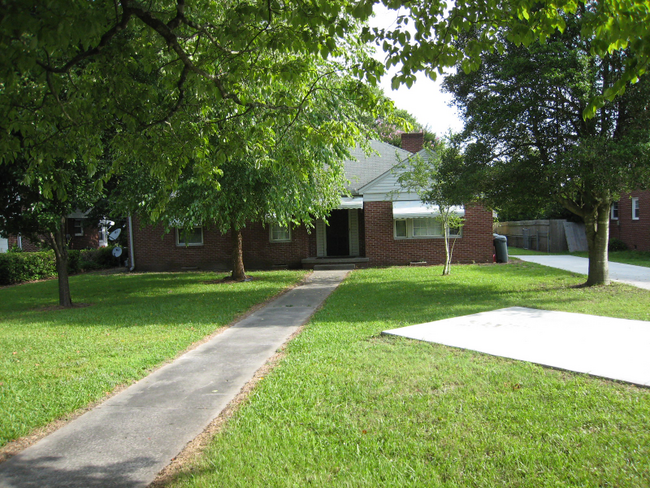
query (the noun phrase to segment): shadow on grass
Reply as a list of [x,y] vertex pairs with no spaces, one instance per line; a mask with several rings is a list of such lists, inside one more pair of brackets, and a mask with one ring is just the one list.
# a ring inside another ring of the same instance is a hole
[[366,275],[356,275],[337,291],[335,300],[331,300],[319,317],[335,317],[340,321],[361,323],[376,321],[405,324],[414,324],[516,306],[554,310],[570,310],[579,304],[609,300],[621,293],[636,293],[617,286],[584,288],[579,286],[585,279],[581,275],[528,263],[516,263],[506,265],[454,266],[451,276],[441,276],[438,268],[399,268],[384,271],[389,279],[377,280],[372,276],[382,271],[368,271]]

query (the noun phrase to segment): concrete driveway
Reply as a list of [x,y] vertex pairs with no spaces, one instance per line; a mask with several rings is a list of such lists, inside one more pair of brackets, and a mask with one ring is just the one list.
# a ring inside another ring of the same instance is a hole
[[[588,259],[569,255],[511,255],[510,257],[551,267],[586,275],[588,274]],[[650,268],[612,262],[610,260],[609,265],[609,274],[611,280],[628,284],[645,289],[650,290]]]

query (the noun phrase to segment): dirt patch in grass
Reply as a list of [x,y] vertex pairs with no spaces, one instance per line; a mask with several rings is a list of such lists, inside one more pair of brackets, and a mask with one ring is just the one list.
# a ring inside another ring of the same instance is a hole
[[252,276],[248,276],[243,280],[237,280],[229,276],[224,277],[224,278],[216,280],[208,280],[201,283],[208,285],[217,284],[231,284],[245,282],[249,282],[258,280],[259,278]]

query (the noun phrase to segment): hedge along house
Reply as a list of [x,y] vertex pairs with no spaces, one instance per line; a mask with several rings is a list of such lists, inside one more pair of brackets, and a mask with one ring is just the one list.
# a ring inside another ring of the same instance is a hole
[[[339,207],[332,211],[327,221],[317,221],[314,228],[309,231],[303,226],[285,228],[275,225],[250,224],[242,231],[244,263],[247,269],[297,268],[312,268],[317,265],[346,264],[358,267],[400,265],[408,265],[412,263],[440,264],[444,262],[445,252],[441,226],[435,218],[438,209],[424,206],[416,195],[401,192],[393,168],[423,148],[423,133],[403,134],[402,149],[379,141],[370,141],[373,154],[367,155],[359,148],[351,150],[353,158],[344,164],[350,196],[342,197]],[[168,232],[161,226],[141,227],[136,215],[130,224],[132,269],[147,271],[180,270],[185,269],[229,270],[231,266],[232,240],[229,233],[224,235],[208,226],[195,228],[190,234],[179,232],[178,228]],[[454,263],[493,262],[492,212],[478,205],[468,205],[457,210],[465,219],[463,228],[455,238]]]

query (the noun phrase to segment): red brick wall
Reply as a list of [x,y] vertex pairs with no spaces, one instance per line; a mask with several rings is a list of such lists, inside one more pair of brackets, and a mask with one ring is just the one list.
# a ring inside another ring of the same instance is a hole
[[69,248],[78,250],[85,249],[97,249],[99,246],[99,232],[97,228],[90,226],[88,219],[83,219],[82,229],[83,231],[83,236],[74,236],[74,219],[70,218],[66,220],[66,234],[70,236]]
[[[21,241],[22,243],[22,247],[23,251],[28,252],[37,252],[44,250],[36,244],[32,243],[28,238],[22,237]],[[18,245],[18,236],[8,236],[8,246],[10,250],[13,247]]]
[[[212,270],[231,270],[232,239],[230,233],[223,235],[215,229],[203,227],[203,246],[175,246],[175,230],[166,234],[161,226],[140,227],[138,219],[133,218],[135,264],[137,270],[148,271],[176,270],[184,268],[194,268]],[[291,243],[271,243],[269,237],[269,228],[256,224],[251,224],[242,231],[244,260],[244,264],[247,269],[271,268],[275,266],[285,265],[291,268],[300,268],[302,259],[310,255],[310,237],[303,226],[293,229]]]
[[[134,218],[134,250],[136,269],[146,271],[176,270],[184,268],[194,268],[212,270],[231,270],[231,254],[232,246],[230,234],[222,235],[214,229],[204,228],[203,246],[175,246],[175,231],[166,234],[161,226],[140,228],[137,218]],[[361,255],[370,258],[369,266],[407,265],[411,262],[424,260],[429,264],[440,264],[444,262],[444,242],[443,238],[396,240],[393,236],[392,202],[366,202],[360,216]],[[248,269],[263,269],[283,265],[292,268],[301,268],[301,259],[316,256],[316,233],[314,228],[309,234],[303,225],[292,230],[292,241],[287,243],[270,243],[269,238],[269,229],[254,223],[243,230],[244,265]],[[493,251],[492,236],[492,213],[480,206],[467,206],[462,237],[457,240],[454,250],[454,262],[466,263],[477,262],[492,262]]]
[[[394,239],[392,202],[365,202],[364,207],[365,218],[366,256],[370,259],[369,266],[398,265],[406,265],[414,261],[425,261],[429,264],[443,264],[445,259],[444,238],[416,239]],[[480,262],[492,262],[493,256],[493,243],[492,216],[491,212],[480,206],[466,206],[465,221],[462,232],[462,237],[458,238],[453,253],[453,262],[465,263]]]
[[[635,191],[628,194],[622,194],[619,203],[619,220],[610,220],[610,237],[619,239],[625,242],[630,249],[635,249],[641,251],[650,251],[650,191]],[[639,220],[632,220],[632,197],[639,197]]]

